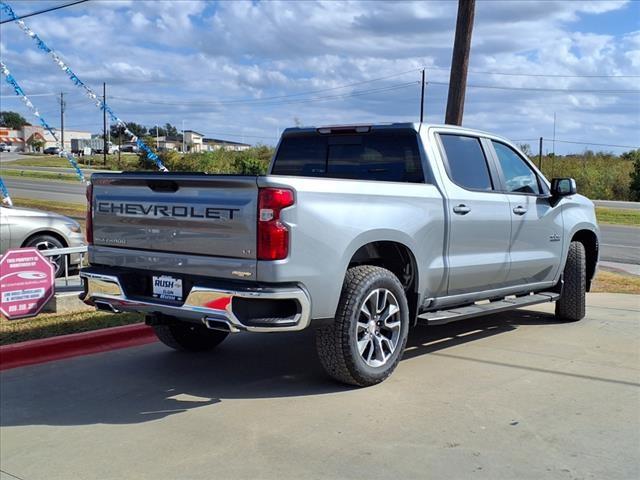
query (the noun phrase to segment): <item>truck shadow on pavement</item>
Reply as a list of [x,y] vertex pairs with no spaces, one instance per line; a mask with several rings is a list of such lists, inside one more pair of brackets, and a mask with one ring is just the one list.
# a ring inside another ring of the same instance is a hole
[[[45,425],[136,424],[160,419],[172,415],[234,399],[282,398],[331,394],[349,394],[356,389],[335,383],[326,377],[316,357],[313,331],[279,334],[239,334],[228,339],[216,351],[200,354],[177,353],[158,343],[136,348],[130,348],[7,371],[0,376],[0,426]],[[553,315],[521,310],[435,327],[417,327],[410,332],[404,359],[425,355],[425,375],[428,375],[428,353],[516,330],[519,325],[554,323]]]

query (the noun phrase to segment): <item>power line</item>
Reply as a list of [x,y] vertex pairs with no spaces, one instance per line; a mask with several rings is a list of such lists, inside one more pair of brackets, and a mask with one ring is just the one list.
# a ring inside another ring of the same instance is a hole
[[248,99],[241,101],[237,100],[227,101],[210,101],[192,100],[175,102],[171,102],[151,100],[144,100],[132,98],[116,96],[112,96],[113,99],[129,102],[171,106],[193,106],[210,105],[247,104],[282,105],[282,104],[305,103],[333,99],[354,97],[390,91],[414,85],[418,85],[421,82],[417,81],[408,82],[370,89],[335,95],[296,99],[286,100],[256,99]]
[[[565,89],[555,88],[533,87],[514,87],[502,86],[488,85],[468,84],[467,87],[472,88],[479,88],[503,90],[530,91],[553,92],[584,93],[594,93],[617,94],[640,94],[640,89],[614,90],[592,89]],[[448,86],[449,82],[439,82],[429,81],[428,85]]]
[[[620,148],[639,149],[640,147],[638,146],[623,145],[586,142],[562,140],[555,139],[555,142],[581,145],[594,146],[613,147]],[[531,139],[523,139],[511,140],[514,142],[530,142],[535,141],[535,142],[539,141],[539,138],[533,138]]]
[[[488,71],[469,70],[468,73],[489,75],[508,76],[537,77],[562,78],[640,78],[640,75],[631,75],[623,74],[619,75],[611,74],[606,75],[604,74],[546,74],[524,73]],[[439,67],[424,67],[428,70],[432,70],[449,71],[449,68]]]
[[83,3],[89,0],[80,0],[49,8],[12,18],[0,21],[0,24],[2,24],[30,17],[60,9],[72,6],[78,4]]
[[574,141],[560,140],[556,139],[555,141],[560,143],[575,144],[581,145],[604,146],[622,148],[639,149],[640,147],[638,146],[621,145],[611,144],[605,144],[589,142],[580,142]]

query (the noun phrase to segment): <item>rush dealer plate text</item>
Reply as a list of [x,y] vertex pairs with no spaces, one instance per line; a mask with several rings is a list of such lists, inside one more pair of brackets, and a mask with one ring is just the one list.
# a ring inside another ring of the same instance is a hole
[[170,276],[162,275],[164,276],[152,276],[153,297],[168,300],[182,300],[183,293],[182,290],[182,279],[178,279]]

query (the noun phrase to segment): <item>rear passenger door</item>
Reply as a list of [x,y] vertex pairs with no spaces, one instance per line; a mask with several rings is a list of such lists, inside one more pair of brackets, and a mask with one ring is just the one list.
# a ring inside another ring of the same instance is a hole
[[448,295],[453,295],[483,291],[505,286],[509,267],[509,257],[508,253],[511,230],[511,215],[509,202],[505,194],[497,190],[495,178],[496,174],[493,163],[489,162],[480,138],[473,136],[449,133],[438,134],[446,172],[442,177],[446,196],[446,205],[449,222],[448,249],[447,255],[449,268]]
[[518,152],[508,145],[495,140],[487,141],[492,147],[501,179],[502,188],[509,200],[512,225],[510,245],[510,269],[507,280],[510,284],[517,285],[552,281],[561,262],[563,225],[561,208],[551,205],[549,193],[545,185],[527,161]]

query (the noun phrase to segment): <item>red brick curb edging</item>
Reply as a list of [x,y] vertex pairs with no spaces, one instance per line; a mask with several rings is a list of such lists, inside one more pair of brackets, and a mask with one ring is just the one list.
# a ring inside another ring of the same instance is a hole
[[152,329],[143,323],[129,325],[119,326],[43,339],[33,340],[0,347],[0,370],[4,370],[78,356],[152,343],[157,339]]

